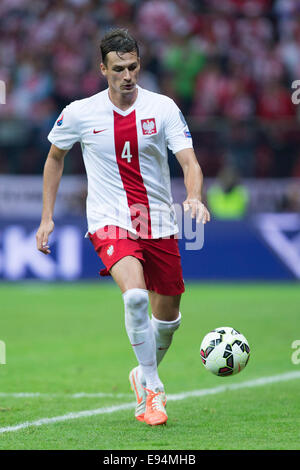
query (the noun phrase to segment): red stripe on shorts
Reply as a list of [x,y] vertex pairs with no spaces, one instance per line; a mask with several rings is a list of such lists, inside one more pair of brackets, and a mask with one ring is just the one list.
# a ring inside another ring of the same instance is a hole
[[116,157],[119,170],[122,181],[126,194],[133,227],[141,238],[152,238],[150,211],[149,202],[146,190],[141,173],[139,161],[138,141],[135,110],[126,116],[123,116],[114,111],[114,133]]

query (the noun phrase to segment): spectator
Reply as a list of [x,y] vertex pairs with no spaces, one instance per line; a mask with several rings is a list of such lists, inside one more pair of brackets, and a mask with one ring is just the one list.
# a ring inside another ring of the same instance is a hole
[[239,181],[236,171],[231,167],[225,167],[218,176],[218,180],[207,190],[207,198],[208,206],[211,212],[212,216],[218,219],[242,219],[246,214],[249,200],[249,196],[247,190]]
[[205,57],[195,42],[190,38],[186,36],[172,36],[172,39],[169,44],[165,49],[165,53],[163,57],[162,64],[166,70],[172,74],[173,78],[173,87],[180,103],[180,107],[185,115],[190,111],[194,93],[195,83],[196,76],[203,67],[205,62]]

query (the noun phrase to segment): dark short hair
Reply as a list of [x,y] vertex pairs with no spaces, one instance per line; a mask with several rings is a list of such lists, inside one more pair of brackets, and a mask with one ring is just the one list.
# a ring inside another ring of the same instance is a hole
[[102,62],[107,65],[106,57],[108,53],[114,51],[117,53],[123,53],[136,51],[138,58],[139,56],[139,48],[136,39],[129,33],[127,29],[118,28],[110,30],[106,33],[102,39],[100,44],[100,48],[102,56]]

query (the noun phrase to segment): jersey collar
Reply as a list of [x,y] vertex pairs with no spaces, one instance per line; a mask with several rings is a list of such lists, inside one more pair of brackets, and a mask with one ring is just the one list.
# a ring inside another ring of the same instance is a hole
[[132,106],[125,111],[122,110],[113,104],[109,97],[109,88],[106,89],[106,95],[105,93],[106,99],[107,101],[114,111],[123,116],[125,116],[131,113],[136,107],[140,99],[142,89],[140,86],[136,85],[136,86],[138,90],[137,98],[136,99]]

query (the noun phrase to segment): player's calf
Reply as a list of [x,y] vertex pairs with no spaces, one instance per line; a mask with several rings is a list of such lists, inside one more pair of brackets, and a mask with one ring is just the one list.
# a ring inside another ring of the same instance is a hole
[[148,315],[148,293],[146,290],[136,288],[127,290],[123,295],[125,310],[125,324],[127,333],[136,356],[141,368],[146,381],[147,387],[152,390],[158,389],[163,391],[163,385],[159,378],[157,370],[156,353],[156,346],[153,328]]

